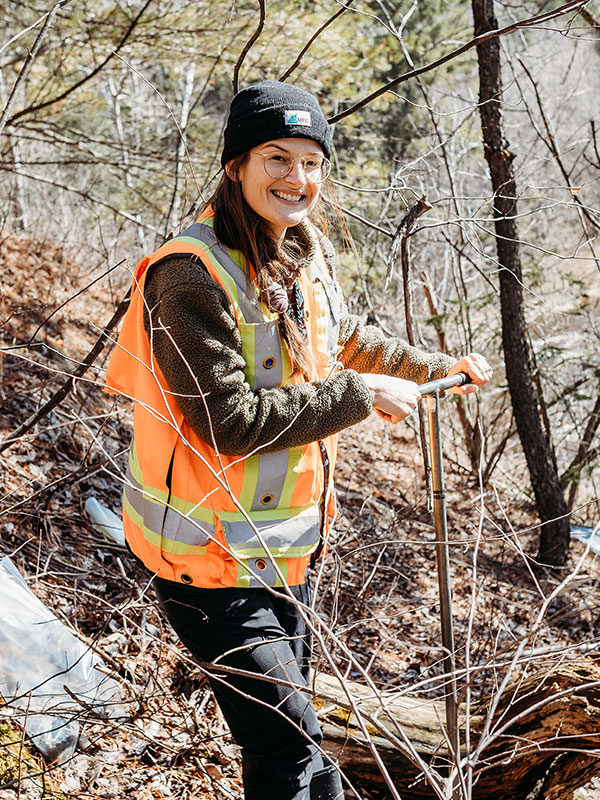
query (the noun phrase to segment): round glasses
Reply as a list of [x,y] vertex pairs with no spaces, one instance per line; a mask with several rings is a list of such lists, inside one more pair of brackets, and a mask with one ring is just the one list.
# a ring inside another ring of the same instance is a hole
[[305,176],[308,181],[314,184],[322,183],[329,175],[331,171],[331,162],[325,157],[316,155],[304,157],[294,158],[289,155],[282,153],[275,154],[255,153],[263,158],[264,167],[268,176],[274,178],[284,178],[291,172],[294,166],[295,162],[299,162]]

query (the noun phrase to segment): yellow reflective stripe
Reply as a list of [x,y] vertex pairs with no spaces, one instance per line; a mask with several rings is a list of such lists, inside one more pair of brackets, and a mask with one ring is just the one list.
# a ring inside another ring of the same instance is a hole
[[245,320],[238,294],[238,288],[236,283],[232,276],[224,269],[210,250],[205,250],[206,255],[209,259],[211,263],[217,271],[223,283],[233,305],[239,320]]
[[[243,467],[243,480],[241,489],[238,497],[240,504],[243,508],[250,508],[255,494],[259,472],[258,468],[259,454],[245,457]],[[223,515],[219,511],[219,516]]]
[[276,511],[262,512],[250,512],[252,524],[244,519],[224,519],[223,515],[220,516],[227,544],[231,551],[243,558],[266,557],[269,552],[273,557],[297,557],[309,555],[317,548],[320,540],[321,516],[319,506],[311,505],[301,510],[295,509],[294,515],[275,516]]
[[289,383],[291,379],[287,349],[282,340],[277,322],[273,321],[258,325],[240,325],[241,338],[248,337],[248,352],[253,344],[253,381],[251,385],[253,389],[277,387]]
[[236,264],[248,275],[248,268],[246,260],[243,254],[239,250],[235,250],[230,248],[225,248],[228,254],[232,260]]
[[132,479],[124,486],[123,496],[129,509],[135,511],[139,518],[143,520],[145,528],[160,536],[164,539],[189,545],[200,546],[206,545],[215,537],[215,525],[204,518],[208,514],[202,513],[200,517],[182,513],[170,504],[159,503],[144,494],[143,489],[137,488]]
[[313,284],[315,297],[315,305],[317,309],[317,321],[316,330],[317,340],[316,344],[319,351],[324,353],[328,353],[328,331],[330,318],[328,301],[325,290],[320,280]]
[[194,244],[196,247],[200,247],[225,283],[225,275],[234,281],[236,288],[235,300],[241,311],[241,318],[247,322],[259,322],[277,320],[278,316],[276,312],[271,312],[266,304],[260,301],[258,288],[249,276],[249,265],[241,252],[226,247],[217,239],[213,229],[202,222],[196,222],[168,244],[172,247],[174,241]]
[[284,549],[270,549],[267,551],[262,547],[248,548],[242,551],[236,550],[233,551],[239,558],[246,559],[261,558],[266,560],[270,557],[283,558],[298,558],[306,556],[314,552],[320,542],[317,542],[309,547],[291,547]]
[[[288,507],[253,511],[248,511],[247,515],[252,521],[263,522],[270,522],[283,521],[300,515],[312,508],[319,508],[313,502],[305,505],[293,508]],[[246,517],[243,513],[238,511],[234,512],[218,511],[217,514],[220,519],[230,522],[246,521]]]
[[[270,453],[260,453],[246,458],[244,464],[244,474],[242,486],[239,496],[239,501],[242,507],[249,510],[250,515],[267,510],[276,512],[277,517],[281,517],[281,507],[289,513],[291,496],[295,482],[295,476],[289,474],[289,456],[291,451],[287,449]],[[286,500],[282,501],[284,489],[288,488]],[[295,449],[301,451],[301,447]]]
[[145,539],[154,547],[163,551],[177,555],[185,555],[189,554],[198,555],[204,555],[207,551],[207,546],[202,546],[188,545],[183,543],[166,539],[159,534],[146,527],[142,517],[129,502],[127,497],[123,496],[123,512],[128,516],[132,523],[142,530]]
[[281,492],[280,507],[290,507],[294,490],[297,482],[298,466],[303,454],[303,447],[289,448],[288,455],[288,466],[284,484]]
[[209,523],[214,523],[215,517],[212,511],[208,509],[196,502],[187,501],[171,495],[168,502],[168,506],[179,512],[185,517],[190,518]]
[[242,356],[245,362],[244,374],[248,383],[251,388],[255,389],[255,378],[256,370],[255,351],[253,330],[254,326],[250,324],[240,323],[240,329]]
[[239,318],[243,320],[258,323],[276,318],[264,303],[260,303],[258,297],[258,288],[248,277],[248,266],[241,253],[230,250],[217,240],[214,231],[201,223],[196,222],[169,244],[171,249],[174,242],[189,243],[201,249],[219,275],[230,295]]
[[258,464],[258,476],[254,494],[250,506],[244,505],[245,509],[249,507],[254,511],[258,510],[279,508],[281,504],[281,495],[288,471],[288,450],[282,450],[269,453],[260,453]]
[[138,461],[134,442],[133,440],[129,451],[128,466],[128,470],[134,482],[139,488],[143,488],[147,497],[155,499],[158,502],[165,506],[168,500],[168,492],[148,485],[144,485],[142,471]]

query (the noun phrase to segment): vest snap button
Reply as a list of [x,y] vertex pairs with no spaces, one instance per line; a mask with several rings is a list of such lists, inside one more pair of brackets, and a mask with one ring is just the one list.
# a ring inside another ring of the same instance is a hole
[[275,365],[275,358],[272,357],[268,357],[264,359],[263,363],[263,367],[266,369],[272,369]]
[[260,501],[263,505],[267,505],[271,503],[273,500],[273,495],[268,493],[262,496]]
[[267,565],[264,559],[256,559],[255,564],[256,569],[260,571],[264,571],[266,569]]
[[191,576],[187,574],[184,573],[180,576],[182,583],[187,584],[192,584],[193,580]]

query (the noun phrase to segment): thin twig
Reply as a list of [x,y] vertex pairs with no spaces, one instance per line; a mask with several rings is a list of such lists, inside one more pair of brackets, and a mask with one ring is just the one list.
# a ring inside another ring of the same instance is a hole
[[585,20],[598,36],[600,36],[600,24],[584,6],[579,11],[580,16]]
[[266,4],[265,0],[259,0],[260,12],[260,17],[259,22],[255,31],[247,42],[242,51],[235,66],[232,81],[234,94],[237,94],[239,90],[239,73],[246,56],[253,45],[259,38],[263,30],[266,16]]
[[600,225],[597,219],[594,218],[587,207],[582,201],[578,195],[577,188],[572,186],[571,177],[561,157],[552,128],[544,109],[538,86],[531,73],[521,58],[516,57],[531,84],[535,95],[538,107],[546,132],[546,138],[538,131],[541,139],[548,148],[555,160],[564,179],[566,186],[571,192],[574,201],[579,207],[582,213],[588,221],[596,230],[600,230]]
[[[395,262],[397,258],[398,250],[402,250],[403,245],[409,236],[418,218],[432,208],[429,204],[424,194],[408,211],[399,223],[393,236],[384,287],[386,291],[393,276]],[[410,340],[412,333],[407,331],[409,338],[409,342],[412,344]],[[405,254],[406,261],[408,258],[408,251]]]

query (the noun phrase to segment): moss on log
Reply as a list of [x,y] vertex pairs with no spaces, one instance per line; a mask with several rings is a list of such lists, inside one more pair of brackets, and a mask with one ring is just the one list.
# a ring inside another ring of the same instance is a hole
[[47,773],[47,767],[39,756],[34,755],[22,733],[18,728],[8,721],[0,720],[0,794],[7,790],[12,790],[14,797],[19,797],[23,800],[66,800],[65,795],[55,787],[54,783]]

